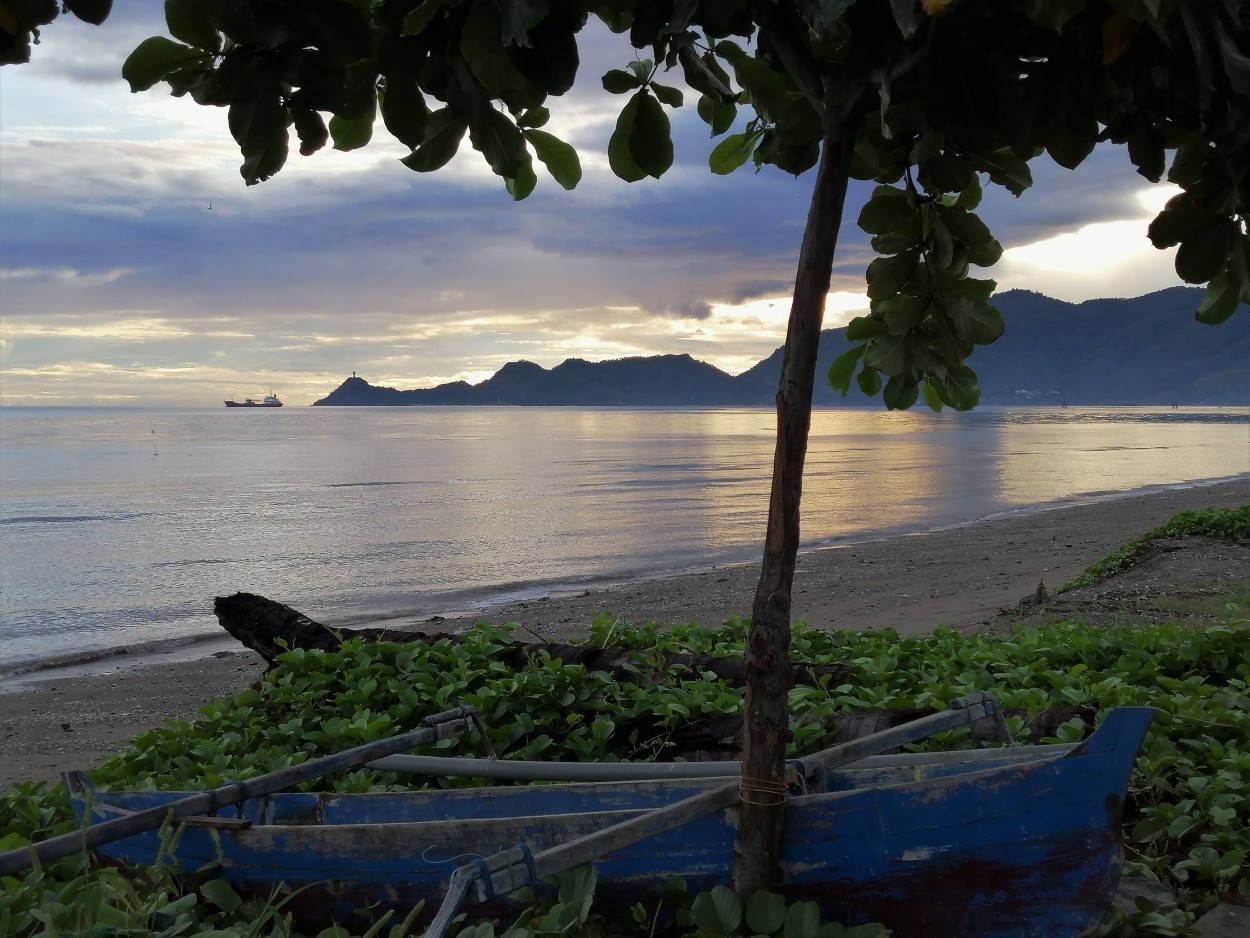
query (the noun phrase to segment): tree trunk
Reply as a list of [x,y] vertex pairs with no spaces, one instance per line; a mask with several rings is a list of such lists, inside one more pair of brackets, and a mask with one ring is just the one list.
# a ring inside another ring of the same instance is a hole
[[772,886],[784,820],[784,763],[788,732],[788,691],[790,687],[790,618],[793,578],[799,543],[799,512],[819,339],[847,187],[854,135],[850,120],[830,113],[826,121],[820,161],[801,248],[777,399],[778,427],[766,537],[761,574],[755,595],[746,655],[747,670],[741,811],[734,851],[734,890],[743,898]]

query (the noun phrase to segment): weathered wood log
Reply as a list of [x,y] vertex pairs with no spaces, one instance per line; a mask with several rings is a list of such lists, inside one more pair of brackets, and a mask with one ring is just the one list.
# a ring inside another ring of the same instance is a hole
[[[242,643],[260,654],[271,663],[286,648],[336,650],[343,641],[357,637],[370,641],[418,642],[461,641],[463,637],[453,633],[400,630],[382,628],[336,629],[314,621],[288,606],[255,594],[239,593],[215,599],[215,612],[222,627]],[[617,735],[642,741],[664,740],[659,744],[644,745],[658,759],[703,760],[737,758],[743,747],[743,722],[741,714],[702,720],[665,729],[657,719],[642,717],[617,725]],[[560,660],[611,673],[618,681],[648,680],[657,664],[620,649],[545,642],[509,642],[501,659],[519,670],[539,649]],[[825,745],[840,744],[904,724],[936,711],[924,707],[831,714],[824,722]],[[1017,741],[1034,743],[1056,735],[1057,726],[1078,715],[1092,724],[1094,710],[1074,705],[1045,709],[1031,717],[1024,709],[1007,709],[1004,714],[1028,720]],[[737,658],[667,653],[662,657],[666,666],[710,672],[741,686],[745,676],[744,662]],[[840,664],[816,665],[793,665],[795,683],[815,683],[825,675],[838,684],[849,679],[853,668]],[[970,725],[972,739],[981,744],[998,740],[998,730],[993,719],[981,719]]]
[[[380,627],[341,630],[316,622],[285,604],[254,594],[241,592],[214,600],[214,610],[220,625],[243,644],[261,654],[270,663],[287,648],[334,650],[350,639],[406,643],[461,642],[464,637],[455,633],[400,630]],[[712,674],[741,686],[747,674],[744,659],[666,652],[647,655],[616,648],[549,642],[508,642],[499,659],[519,670],[531,656],[543,650],[552,657],[610,674],[619,681],[648,680],[658,667],[671,668],[681,667]],[[841,664],[793,666],[794,683],[815,684],[826,678],[838,684],[849,679],[854,668]]]

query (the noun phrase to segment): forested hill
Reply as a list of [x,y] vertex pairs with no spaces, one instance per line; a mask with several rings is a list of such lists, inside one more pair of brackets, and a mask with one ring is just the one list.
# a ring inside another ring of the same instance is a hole
[[[1005,317],[1007,331],[995,344],[977,349],[968,362],[978,374],[985,404],[1250,404],[1250,314],[1243,307],[1225,324],[1213,327],[1194,322],[1193,313],[1203,296],[1202,289],[1179,287],[1132,299],[1102,299],[1073,304],[1018,289],[997,295],[994,301]],[[710,406],[772,405],[783,356],[780,350],[737,377],[683,354],[629,358],[594,363],[572,358],[549,370],[525,361],[509,363],[489,379],[473,386],[459,381],[427,389],[403,390],[374,386],[354,376],[314,405],[461,405]],[[855,390],[846,399],[832,391],[823,377],[831,361],[847,347],[844,328],[822,332],[815,402],[819,405],[865,405],[871,403]]]

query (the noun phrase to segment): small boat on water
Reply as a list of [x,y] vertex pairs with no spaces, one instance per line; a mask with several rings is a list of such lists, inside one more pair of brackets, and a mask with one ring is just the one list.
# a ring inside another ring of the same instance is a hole
[[[305,929],[350,921],[362,908],[395,909],[402,917],[420,903],[427,938],[440,938],[465,901],[478,901],[487,917],[516,913],[507,893],[588,861],[597,865],[596,911],[613,915],[641,901],[653,912],[667,877],[681,876],[692,893],[729,882],[741,782],[738,763],[682,763],[646,766],[540,764],[398,755],[356,756],[355,765],[445,775],[556,779],[555,784],[349,794],[277,792],[264,776],[210,792],[98,791],[80,772],[65,776],[74,809],[90,826],[78,842],[104,824],[117,825],[117,834],[90,840],[99,856],[119,865],[175,862],[190,876],[223,877],[245,896],[285,896],[285,907]],[[1154,711],[1149,708],[1113,708],[1085,742],[934,753],[883,752],[999,712],[992,696],[978,694],[952,702],[951,709],[791,761],[777,891],[791,900],[813,900],[827,918],[847,924],[880,921],[898,938],[1009,938],[1092,934],[1110,905],[1122,868],[1121,819],[1129,774]],[[178,831],[173,841],[152,828],[120,837],[123,825],[172,814]]]
[[260,407],[273,408],[278,408],[284,405],[272,390],[262,400],[258,401],[253,398],[246,398],[243,402],[239,402],[232,400],[226,400],[224,403],[227,408],[239,407],[256,408]]

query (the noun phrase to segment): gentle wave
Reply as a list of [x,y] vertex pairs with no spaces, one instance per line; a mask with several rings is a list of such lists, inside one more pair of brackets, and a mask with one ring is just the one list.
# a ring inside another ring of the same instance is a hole
[[[65,654],[107,657],[109,650],[220,635],[211,598],[241,591],[263,594],[334,626],[403,615],[431,617],[635,579],[756,561],[763,540],[775,436],[774,418],[767,408],[705,411],[548,408],[490,410],[290,408],[277,421],[239,421],[210,410],[0,409],[5,445],[0,451],[6,518],[0,519],[0,669]],[[814,413],[803,504],[803,549],[835,546],[1171,486],[1184,487],[1250,472],[1250,407],[1224,411],[990,410],[965,415],[822,410]],[[152,429],[162,439],[160,459],[150,458]]]
[[0,525],[7,524],[69,524],[89,522],[133,520],[144,516],[140,514],[117,514],[115,515],[87,515],[65,516],[19,516],[4,518],[0,518]]

